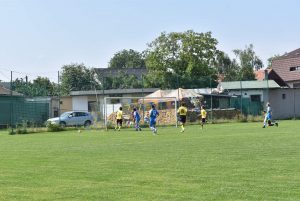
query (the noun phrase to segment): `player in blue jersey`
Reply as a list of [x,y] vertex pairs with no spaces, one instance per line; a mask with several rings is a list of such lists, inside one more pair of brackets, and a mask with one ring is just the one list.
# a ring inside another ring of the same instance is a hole
[[135,124],[135,127],[136,131],[141,131],[141,129],[139,125],[140,120],[140,116],[136,108],[134,108],[133,111],[133,116]]
[[155,135],[157,133],[156,124],[156,119],[158,115],[159,117],[159,112],[155,109],[155,105],[152,105],[152,108],[149,113],[150,121],[150,128]]
[[263,129],[264,128],[265,128],[268,123],[268,126],[274,126],[274,125],[278,127],[278,123],[277,122],[273,123],[272,122],[272,110],[270,104],[271,103],[267,103],[267,111],[264,111],[264,118],[265,116],[264,121]]

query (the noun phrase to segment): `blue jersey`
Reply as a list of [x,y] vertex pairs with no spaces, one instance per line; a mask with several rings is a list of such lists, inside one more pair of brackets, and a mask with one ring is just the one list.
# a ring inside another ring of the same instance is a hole
[[150,112],[150,116],[149,114],[150,118],[150,121],[156,121],[156,119],[159,114],[159,113],[156,109],[152,109]]
[[267,109],[267,117],[270,121],[272,117],[272,110],[270,106],[268,106]]
[[138,112],[136,110],[133,114],[134,118],[136,121],[140,121],[140,116]]

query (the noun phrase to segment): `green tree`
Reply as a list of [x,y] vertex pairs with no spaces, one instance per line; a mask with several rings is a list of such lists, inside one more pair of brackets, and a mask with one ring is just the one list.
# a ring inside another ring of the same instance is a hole
[[177,87],[178,82],[180,87],[188,88],[209,86],[209,77],[216,74],[217,70],[216,71],[217,44],[217,40],[211,36],[211,32],[203,33],[197,33],[191,30],[184,32],[175,32],[167,33],[163,32],[160,36],[150,43],[146,53],[146,67],[148,68],[149,72],[145,79],[147,87],[173,88]]
[[248,47],[247,45],[246,48],[244,50],[238,49],[233,50],[237,58],[238,62],[240,66],[240,70],[239,74],[240,80],[255,80],[255,77],[254,70],[258,70],[262,68],[263,66],[263,64],[259,57],[256,54],[254,50],[254,47],[251,43]]
[[131,49],[127,50],[124,49],[124,50],[117,52],[110,60],[108,67],[111,68],[116,68],[120,69],[125,68],[145,68],[145,62],[143,54]]
[[219,51],[217,58],[217,66],[218,72],[220,77],[223,77],[223,81],[231,81],[238,80],[240,79],[239,75],[240,69],[240,67],[237,62],[236,59],[231,60],[229,56],[223,52],[221,51]]
[[99,89],[100,87],[96,78],[94,70],[92,69],[87,68],[84,64],[72,64],[68,65],[64,65],[62,68],[62,73],[60,78],[61,84],[61,94],[67,95],[68,94],[72,91],[89,90]]
[[32,97],[43,96],[51,96],[56,95],[55,93],[55,89],[57,86],[56,84],[51,82],[48,78],[39,76],[31,82],[32,81],[26,81],[22,78],[17,78],[17,79],[13,81],[13,90],[14,90],[25,95],[26,96]]

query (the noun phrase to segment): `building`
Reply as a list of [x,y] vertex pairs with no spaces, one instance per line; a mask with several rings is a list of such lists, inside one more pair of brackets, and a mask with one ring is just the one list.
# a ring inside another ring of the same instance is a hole
[[272,62],[272,66],[271,67],[282,79],[290,88],[300,88],[300,48],[285,54],[284,55],[274,59]]
[[261,70],[255,71],[255,74],[256,80],[260,81],[267,80],[273,80],[281,87],[289,87],[285,81],[272,69],[263,69],[265,70]]
[[109,97],[124,97],[124,98],[128,97],[129,99],[113,99],[107,100],[106,104],[126,103],[130,100],[130,97],[143,97],[158,90],[157,88],[147,88],[143,89],[115,89],[107,90],[85,91],[74,91],[70,92],[71,100],[66,98],[65,96],[65,101],[61,100],[61,107],[67,108],[71,108],[72,110],[81,111],[86,111],[99,113],[103,115],[104,98]]

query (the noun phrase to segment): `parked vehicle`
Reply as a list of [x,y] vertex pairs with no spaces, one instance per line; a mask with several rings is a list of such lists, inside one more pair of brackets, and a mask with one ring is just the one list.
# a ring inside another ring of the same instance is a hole
[[63,127],[68,126],[83,126],[87,127],[93,124],[93,118],[90,113],[86,112],[69,111],[69,112],[62,113],[60,117],[51,118],[47,120],[47,123],[55,124],[60,125]]

